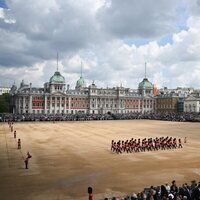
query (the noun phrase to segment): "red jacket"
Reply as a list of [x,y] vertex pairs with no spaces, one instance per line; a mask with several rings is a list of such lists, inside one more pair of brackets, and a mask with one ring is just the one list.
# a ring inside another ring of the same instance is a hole
[[89,200],[93,200],[93,195],[91,194],[89,194]]

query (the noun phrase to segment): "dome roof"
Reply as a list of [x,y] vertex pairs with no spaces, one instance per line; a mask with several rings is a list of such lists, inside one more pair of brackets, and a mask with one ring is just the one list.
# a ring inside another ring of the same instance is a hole
[[144,78],[142,82],[139,83],[139,88],[153,88],[153,84],[150,82],[149,81],[147,78]]
[[61,72],[56,71],[52,77],[50,79],[50,83],[65,83],[65,78],[59,73]]
[[83,77],[81,75],[80,79],[76,82],[76,87],[78,88],[82,87],[86,87],[86,83]]

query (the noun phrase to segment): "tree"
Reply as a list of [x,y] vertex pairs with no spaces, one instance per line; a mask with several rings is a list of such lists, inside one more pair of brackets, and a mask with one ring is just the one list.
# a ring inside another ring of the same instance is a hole
[[6,93],[1,95],[0,96],[0,113],[5,113],[10,112],[10,95]]

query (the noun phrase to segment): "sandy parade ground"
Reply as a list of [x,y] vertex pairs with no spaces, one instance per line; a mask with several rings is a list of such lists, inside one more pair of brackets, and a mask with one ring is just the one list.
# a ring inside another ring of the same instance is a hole
[[[194,180],[200,181],[200,123],[186,123],[143,120],[130,120],[128,121],[95,121],[73,122],[33,122],[15,123],[14,128],[17,132],[17,139],[14,139],[13,133],[11,133],[7,123],[0,123],[0,199],[5,200],[47,200],[88,199],[87,190],[88,186],[92,186],[94,191],[94,196],[96,200],[117,195],[126,195],[139,192],[145,187],[160,185],[166,183],[170,183],[174,179],[180,184]],[[118,155],[111,152],[110,149],[111,140],[125,140],[133,138],[156,137],[162,137],[169,136],[181,138],[187,137],[187,144],[183,144],[183,148],[181,149],[134,153],[129,154],[125,153]],[[29,163],[29,169],[25,169],[23,158],[26,154],[28,150],[32,156]],[[22,150],[17,150],[17,140],[19,137],[22,142]]]

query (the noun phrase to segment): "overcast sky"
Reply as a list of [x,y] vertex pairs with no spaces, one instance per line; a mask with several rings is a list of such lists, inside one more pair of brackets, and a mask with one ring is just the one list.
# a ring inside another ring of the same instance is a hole
[[48,82],[50,78],[56,70],[56,56],[59,51],[59,70],[65,78],[66,82],[73,88],[80,76],[81,66],[81,60],[83,64],[83,76],[89,86],[94,81],[98,87],[112,87],[121,85],[131,88],[137,88],[139,82],[144,78],[144,66],[147,61],[147,75],[150,81],[155,84],[160,88],[166,86],[169,88],[184,87],[191,87],[200,88],[200,0],[105,0],[6,0],[8,1],[0,0],[0,85],[10,86],[14,81],[18,86],[22,79],[27,83],[32,82],[33,86],[43,86],[43,82]]

